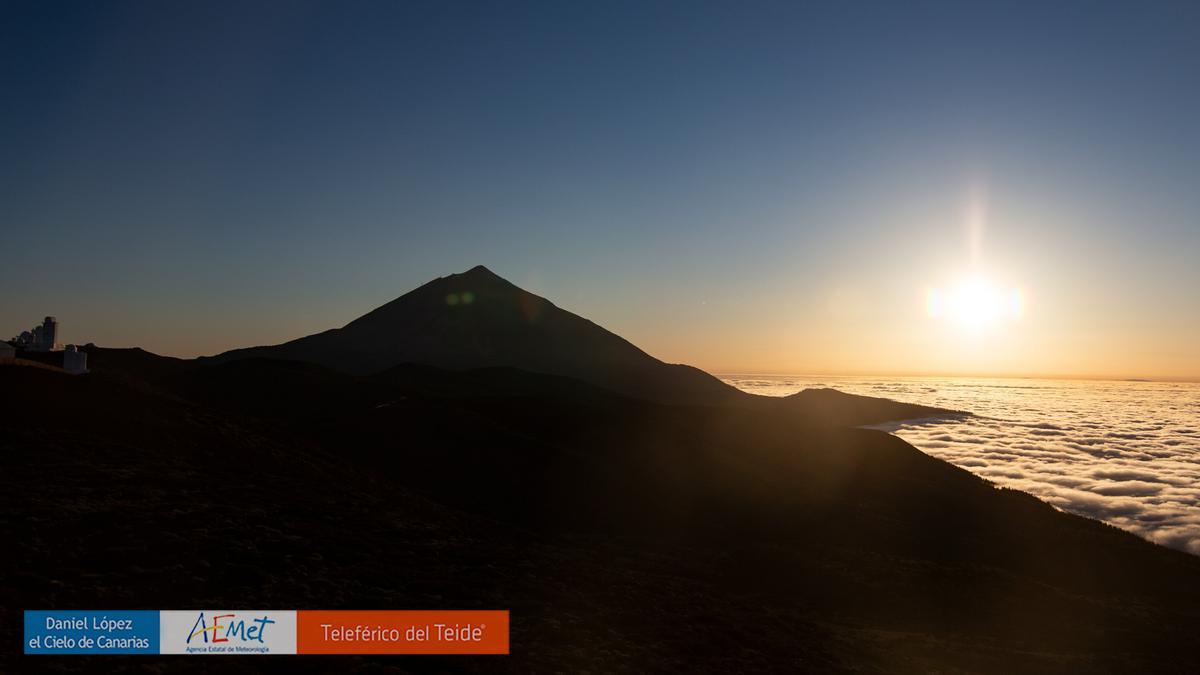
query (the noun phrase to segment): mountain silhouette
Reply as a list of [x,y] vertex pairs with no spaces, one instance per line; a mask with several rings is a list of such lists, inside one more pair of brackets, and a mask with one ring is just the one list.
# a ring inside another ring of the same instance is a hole
[[[512,665],[463,661],[460,671],[647,671],[700,659],[714,672],[1200,672],[1200,655],[1190,645],[1200,621],[1200,560],[988,482],[864,424],[949,413],[943,410],[817,388],[779,399],[736,392],[698,369],[665,364],[604,329],[479,268],[428,283],[343,327],[276,346],[245,349],[202,360],[172,359],[140,350],[86,346],[91,373],[75,377],[55,369],[0,363],[0,390],[18,392],[0,408],[0,534],[16,545],[0,562],[0,596],[8,607],[100,606],[507,607],[514,616]],[[16,620],[0,623],[0,643],[17,644]],[[17,671],[12,650],[0,653],[0,672]],[[288,672],[327,670],[314,662],[287,663]],[[364,661],[359,665],[389,672],[398,662]],[[18,363],[51,362],[52,354],[30,353]]]
[[378,308],[344,326],[282,344],[233,350],[202,361],[218,363],[256,357],[309,362],[353,375],[371,375],[408,362],[456,370],[495,367],[511,367],[538,373],[572,377],[619,393],[660,402],[691,404],[721,404],[749,396],[694,367],[661,362],[621,337],[534,294],[520,288],[480,265],[462,273],[438,278]]

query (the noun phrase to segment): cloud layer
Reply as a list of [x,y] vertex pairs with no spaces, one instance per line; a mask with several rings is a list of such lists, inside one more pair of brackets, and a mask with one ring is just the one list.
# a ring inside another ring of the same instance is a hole
[[1063,510],[1103,520],[1162,544],[1200,555],[1200,384],[1185,383],[1031,380],[983,380],[923,378],[817,378],[761,376],[725,376],[732,385],[760,394],[785,395],[807,387],[830,386],[843,391],[974,412],[971,418],[932,418],[875,426],[898,435],[929,454],[955,464],[1003,486],[1024,490]]

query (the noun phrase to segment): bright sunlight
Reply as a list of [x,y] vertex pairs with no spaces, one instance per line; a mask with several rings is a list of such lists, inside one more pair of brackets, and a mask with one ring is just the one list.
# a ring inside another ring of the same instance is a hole
[[928,291],[926,298],[926,308],[930,317],[939,319],[946,318],[967,329],[978,330],[991,326],[1003,320],[1013,320],[1019,318],[1023,311],[1023,296],[1017,288],[1005,289],[982,278],[974,277],[961,282],[949,290],[933,288]]

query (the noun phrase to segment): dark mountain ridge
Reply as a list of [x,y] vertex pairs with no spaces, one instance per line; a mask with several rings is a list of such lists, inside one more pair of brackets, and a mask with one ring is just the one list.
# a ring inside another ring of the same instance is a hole
[[[479,265],[465,272],[435,279],[341,327],[276,345],[238,349],[196,360],[198,364],[209,365],[258,358],[314,363],[348,375],[370,376],[401,366],[415,364],[451,370],[470,370],[500,367],[571,378],[627,396],[668,404],[730,405],[781,407],[816,424],[864,424],[950,413],[937,408],[844,394],[832,390],[806,391],[783,399],[746,394],[693,366],[663,363],[609,330],[518,287]],[[167,364],[157,370],[168,370],[178,364]]]
[[462,273],[438,278],[378,308],[344,326],[281,344],[234,350],[203,360],[216,363],[245,358],[259,357],[312,362],[349,374],[370,375],[407,362],[458,370],[501,366],[576,378],[624,394],[663,402],[717,404],[743,399],[747,396],[703,371],[686,365],[664,363],[595,323],[555,306],[551,301],[518,288],[481,265]]
[[[215,359],[173,360],[136,349],[87,348],[93,373],[76,377],[48,368],[0,366],[0,428],[0,533],[16,550],[0,560],[0,593],[6,607],[134,607],[507,608],[513,612],[513,654],[505,660],[229,660],[244,671],[331,672],[349,669],[458,671],[1113,672],[1197,672],[1200,659],[1190,640],[1200,626],[1200,558],[1159,546],[1106,524],[1061,512],[1023,492],[999,488],[885,433],[853,426],[949,411],[819,389],[780,399],[743,394],[694,369],[666,365],[592,323],[556,308],[479,268],[426,285],[344,327],[275,347],[240,350]],[[165,660],[40,660],[21,662],[21,670],[162,670]],[[0,627],[2,642],[15,645],[16,611]],[[175,660],[170,667],[204,673],[206,665]],[[607,369],[588,368],[589,349],[596,349]]]
[[[502,368],[453,372],[411,364],[363,377],[312,364],[271,359],[246,359],[215,365],[176,363],[150,383],[124,371],[75,376],[38,368],[0,367],[0,390],[21,393],[0,407],[0,534],[16,545],[0,562],[0,593],[7,608],[248,606],[346,608],[511,608],[514,654],[506,660],[230,660],[235,671],[328,672],[358,668],[451,672],[680,670],[824,672],[1194,672],[1200,661],[1188,638],[1200,625],[1200,560],[1095,521],[1062,513],[1024,493],[1000,489],[881,432],[817,423],[782,406],[664,405],[620,395],[573,379]],[[204,671],[207,665],[190,661],[76,659],[0,660],[0,670]],[[130,352],[127,367],[158,371],[162,364]],[[0,627],[5,643],[16,644],[16,611]],[[819,400],[866,405],[873,403],[819,392]]]

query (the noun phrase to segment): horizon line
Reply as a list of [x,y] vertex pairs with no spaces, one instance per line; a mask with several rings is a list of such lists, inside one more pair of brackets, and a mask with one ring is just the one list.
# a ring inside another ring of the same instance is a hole
[[[1075,374],[1026,374],[973,372],[959,373],[902,371],[887,372],[883,371],[816,371],[798,372],[785,369],[775,370],[724,368],[711,368],[659,358],[665,363],[687,365],[697,368],[721,379],[732,375],[786,377],[889,377],[912,378],[951,378],[1075,380],[1127,382],[1136,381],[1177,383],[1200,383],[1200,375],[1166,376],[1100,374],[1095,375]],[[199,354],[192,356],[180,356],[156,352],[139,345],[132,345],[120,347],[108,347],[91,343],[85,343],[78,346],[90,345],[102,349],[139,349],[158,356],[187,360],[194,360],[217,355],[215,354]]]
[[722,376],[797,377],[855,377],[908,378],[952,378],[1073,380],[1133,382],[1200,383],[1200,375],[1176,376],[1120,375],[1106,374],[1091,375],[1079,374],[1024,374],[920,372],[910,371],[887,372],[871,371],[836,372],[801,372],[767,371],[759,369],[702,369],[711,374]]

